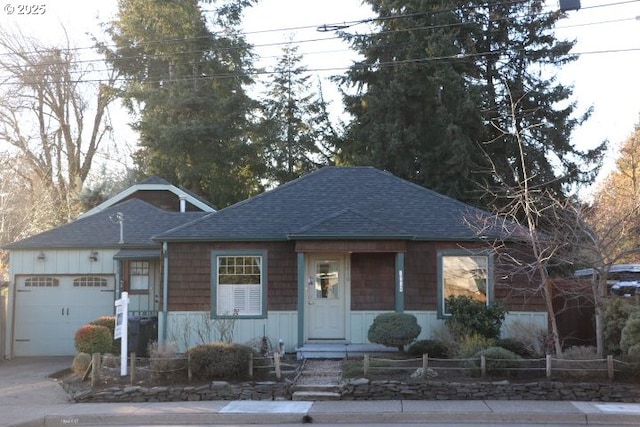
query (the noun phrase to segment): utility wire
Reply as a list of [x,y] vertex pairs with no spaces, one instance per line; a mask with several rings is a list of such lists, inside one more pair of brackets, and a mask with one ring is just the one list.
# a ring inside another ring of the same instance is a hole
[[[394,33],[428,30],[468,25],[468,23],[456,23],[452,24],[447,24],[412,27],[365,34],[354,35],[354,37],[364,37],[386,35]],[[317,38],[300,40],[296,41],[264,43],[252,46],[255,48],[265,48],[292,45],[299,45],[305,43],[314,43],[340,39],[341,37],[336,36],[328,38]],[[154,58],[160,60],[164,58],[174,58],[177,56],[200,55],[211,51],[196,49],[198,50],[187,50],[179,52],[163,53],[152,55],[147,55],[148,58]],[[104,58],[100,57],[95,59],[80,59],[68,61],[50,62],[47,64],[52,66],[63,65],[69,62],[72,66],[80,64],[105,63]],[[557,27],[557,29],[617,23],[636,20],[636,18],[624,18],[618,19]],[[233,47],[217,48],[213,50],[219,53],[224,53],[231,52],[238,49],[246,49],[246,45],[241,47]],[[78,70],[69,70],[70,73],[81,73],[112,70],[109,68],[88,70],[84,69]],[[138,56],[124,56],[116,59],[120,61],[132,60],[138,58]],[[324,52],[317,52],[309,51],[300,54],[301,56],[322,54]],[[330,53],[350,52],[352,49],[348,49],[324,51]],[[261,60],[272,58],[280,58],[281,55],[266,56],[258,55]],[[175,62],[174,66],[187,65],[193,65],[195,62]],[[14,53],[6,53],[1,55],[22,55],[21,51]],[[400,48],[410,44],[397,44],[393,46]],[[10,66],[4,68],[12,68],[19,69],[22,65]],[[508,18],[500,18],[493,21],[494,23]],[[522,15],[518,18],[525,18],[532,15]]]
[[[352,35],[356,37],[376,36],[400,32],[416,31],[470,25],[467,23],[446,24],[414,27],[364,34]],[[256,48],[264,48],[291,45],[298,45],[304,43],[316,43],[343,38],[336,36],[328,38],[317,38],[294,41],[266,43],[252,46]],[[175,57],[177,55],[200,55],[210,50],[190,50],[181,52],[163,53],[147,56],[151,58]],[[68,63],[73,66],[78,64],[105,63],[103,58],[96,59],[81,59],[69,61],[51,62],[50,66],[61,65]],[[616,23],[635,20],[634,18],[619,19],[582,24],[571,25],[555,28],[560,29],[583,26]],[[69,69],[69,73],[77,74],[81,73],[112,72],[113,68],[103,68],[90,70],[85,69],[79,70]],[[230,52],[237,49],[244,49],[248,46],[234,47],[218,48],[213,50],[221,53]],[[591,8],[639,2],[640,0],[631,0],[612,4],[607,4],[590,6]],[[384,17],[380,19],[395,19],[425,14],[418,13]],[[137,58],[137,56],[119,57],[119,62]],[[14,53],[2,53],[0,56],[25,54],[30,52],[16,52]],[[176,62],[175,66],[186,65],[193,65],[193,62]],[[333,53],[350,52],[350,49],[326,51]],[[321,52],[304,52],[299,56],[321,54]],[[613,49],[600,51],[597,53],[604,53],[619,52],[619,50]],[[258,55],[259,59],[277,58],[281,55],[268,57]],[[262,33],[266,31],[283,31],[280,29],[256,31],[255,33]],[[499,3],[503,5],[524,2],[519,1]],[[521,15],[520,18],[539,15],[538,13],[528,15]],[[70,50],[95,49],[93,48],[71,48]],[[368,19],[352,22],[364,22],[372,19]],[[181,39],[183,42],[196,39]],[[291,28],[312,28],[310,26]],[[497,21],[509,18],[499,18]],[[403,47],[399,43],[396,47]],[[19,69],[20,65],[14,68]],[[46,76],[43,72],[42,77]],[[38,76],[34,73],[33,77]]]

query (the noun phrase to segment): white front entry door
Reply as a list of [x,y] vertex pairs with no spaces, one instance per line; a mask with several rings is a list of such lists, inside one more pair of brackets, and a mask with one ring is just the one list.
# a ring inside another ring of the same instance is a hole
[[347,286],[346,264],[344,255],[309,255],[307,265],[307,282],[306,291],[307,306],[306,327],[308,340],[346,340],[346,310],[348,298],[346,294]]

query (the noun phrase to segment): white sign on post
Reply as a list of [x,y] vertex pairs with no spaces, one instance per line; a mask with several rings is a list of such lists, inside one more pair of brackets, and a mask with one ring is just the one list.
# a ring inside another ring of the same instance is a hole
[[128,292],[122,292],[121,298],[115,301],[116,311],[116,323],[114,331],[114,339],[121,339],[121,376],[127,376],[127,363],[128,341],[128,302],[129,304]]

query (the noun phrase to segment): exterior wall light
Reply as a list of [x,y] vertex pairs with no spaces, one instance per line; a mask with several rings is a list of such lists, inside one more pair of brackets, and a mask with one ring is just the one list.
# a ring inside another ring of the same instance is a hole
[[43,251],[41,251],[39,255],[38,254],[37,258],[39,261],[44,261],[46,257]]
[[90,261],[94,261],[94,262],[98,260],[98,252],[94,250],[93,249],[90,253],[89,257]]

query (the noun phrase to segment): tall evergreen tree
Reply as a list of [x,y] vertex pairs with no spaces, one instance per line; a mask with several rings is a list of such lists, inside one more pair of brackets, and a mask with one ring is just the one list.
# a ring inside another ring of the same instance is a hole
[[[257,147],[248,140],[250,124],[248,117],[256,105],[245,93],[244,86],[252,82],[247,74],[251,66],[250,48],[238,30],[242,9],[252,4],[254,0],[232,1],[213,1],[216,11],[211,22],[207,23],[196,0],[173,1],[163,0],[120,0],[117,19],[110,26],[109,31],[115,45],[113,50],[105,49],[108,58],[126,79],[121,91],[128,106],[140,116],[134,126],[139,132],[139,150],[136,156],[137,166],[146,174],[160,175],[205,197],[220,207],[239,201],[261,190],[256,171]],[[210,28],[221,30],[214,34]]]
[[441,12],[442,2],[366,0],[381,18],[377,23],[379,30],[371,35],[345,36],[365,59],[353,65],[343,81],[356,87],[356,94],[344,96],[345,108],[354,117],[339,148],[342,160],[348,163],[373,165],[388,170],[401,177],[459,199],[469,200],[474,189],[473,175],[482,156],[475,145],[482,130],[476,95],[466,79],[476,71],[472,62],[463,60],[443,61],[438,58],[457,56],[467,36],[461,31],[453,31],[458,26],[458,17],[451,11]]
[[588,151],[580,151],[571,141],[571,134],[576,127],[589,117],[590,111],[581,114],[577,113],[572,88],[558,81],[556,73],[559,68],[578,58],[570,52],[576,42],[557,39],[554,34],[554,27],[564,15],[559,11],[545,11],[545,3],[541,0],[506,2],[499,0],[475,1],[473,7],[459,9],[461,18],[472,29],[475,45],[475,55],[480,77],[478,82],[483,99],[480,109],[484,123],[483,147],[495,167],[497,184],[511,189],[524,179],[522,169],[517,167],[520,161],[515,135],[520,135],[531,187],[543,187],[561,198],[578,185],[592,183],[599,169],[606,143]]
[[343,82],[356,88],[355,95],[345,95],[345,107],[353,116],[346,138],[340,145],[340,153],[346,162],[373,165],[387,169],[405,178],[456,198],[484,206],[490,202],[480,198],[486,188],[512,188],[522,177],[514,135],[519,134],[525,145],[524,154],[530,169],[530,184],[554,188],[555,194],[562,195],[573,185],[592,181],[605,147],[583,152],[570,143],[571,131],[588,116],[575,117],[575,104],[571,101],[572,89],[558,83],[554,73],[557,67],[575,59],[569,53],[574,43],[556,40],[552,28],[563,15],[542,11],[542,0],[516,2],[486,1],[366,0],[378,17],[378,31],[371,35],[345,36],[365,59],[352,66]]
[[287,45],[274,70],[272,79],[267,84],[267,89],[262,104],[262,120],[258,137],[262,144],[269,183],[278,185],[294,179],[323,165],[332,163],[334,141],[336,133],[331,124],[327,111],[327,104],[323,99],[321,89],[317,92],[313,91],[312,77],[301,63],[302,58],[297,46]]

